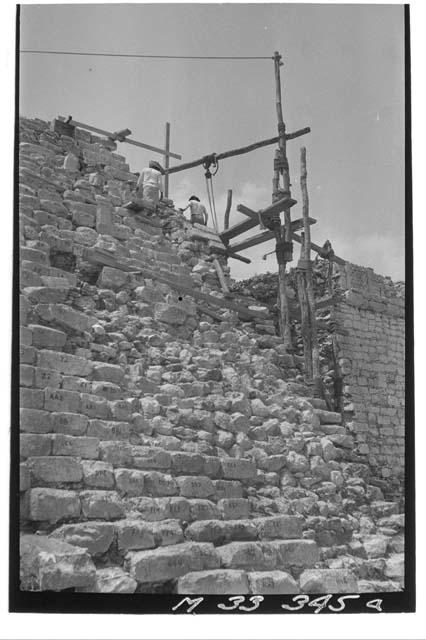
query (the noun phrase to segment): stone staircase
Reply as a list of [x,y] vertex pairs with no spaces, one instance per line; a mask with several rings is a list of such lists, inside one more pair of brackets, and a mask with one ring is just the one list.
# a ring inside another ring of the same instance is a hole
[[[209,593],[326,593],[401,589],[403,581],[403,520],[398,503],[386,502],[379,487],[369,483],[369,468],[337,414],[326,410],[325,402],[311,398],[298,364],[283,348],[267,312],[250,299],[225,296],[210,261],[215,249],[202,237],[195,239],[179,214],[166,205],[153,217],[144,212],[135,214],[121,206],[130,199],[136,178],[111,143],[76,129],[76,139],[50,132],[45,122],[22,119],[20,175],[20,404],[21,588],[25,590],[72,590],[88,592]],[[71,154],[81,154],[87,165],[81,172],[66,169]],[[165,221],[173,223],[166,237],[161,229]],[[216,254],[229,276],[223,256]]]

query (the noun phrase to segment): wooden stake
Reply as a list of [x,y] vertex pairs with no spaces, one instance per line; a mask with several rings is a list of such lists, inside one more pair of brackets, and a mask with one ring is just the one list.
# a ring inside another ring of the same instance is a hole
[[229,228],[229,224],[230,214],[232,203],[232,191],[233,190],[229,189],[227,195],[227,201],[226,208],[224,216],[224,230],[226,230]]
[[165,129],[165,169],[164,184],[165,192],[164,194],[165,198],[168,198],[169,192],[169,176],[168,172],[170,161],[170,123],[166,122]]
[[[283,343],[287,350],[291,350],[290,316],[286,291],[286,263],[283,259],[282,252],[283,241],[291,242],[291,229],[290,208],[284,209],[285,223],[286,227],[283,229],[278,215],[273,228],[275,235],[278,266],[278,298],[277,302],[280,313],[280,326]],[[283,177],[284,195],[290,197],[289,178],[288,164],[286,156],[286,143],[285,126],[282,113],[280,67],[282,63],[280,54],[276,51],[274,54],[274,63],[276,94],[276,106],[278,126],[279,142],[278,140],[279,150],[275,153],[276,160],[280,160],[284,159],[284,167],[280,169],[275,162],[273,185],[273,202],[282,198],[283,194],[280,192],[279,185],[280,175],[284,176]]]
[[318,339],[317,334],[316,312],[311,257],[311,241],[309,219],[309,200],[307,186],[306,148],[302,147],[300,151],[300,165],[301,169],[300,180],[302,199],[302,212],[304,223],[304,258],[307,262],[307,268],[304,273],[309,313],[310,353],[305,355],[305,358],[311,362],[311,374],[314,384],[314,395],[317,397],[322,397],[322,382],[320,372]]

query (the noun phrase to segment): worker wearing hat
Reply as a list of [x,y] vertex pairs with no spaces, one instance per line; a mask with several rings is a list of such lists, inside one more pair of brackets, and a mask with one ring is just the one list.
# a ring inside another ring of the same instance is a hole
[[137,189],[143,198],[150,200],[155,204],[159,202],[163,195],[164,191],[163,181],[162,177],[165,173],[163,168],[157,161],[149,161],[149,168],[144,168],[141,173],[137,183]]
[[193,194],[189,199],[189,204],[183,209],[181,209],[182,213],[189,207],[190,209],[190,220],[192,224],[197,223],[206,226],[208,219],[208,215],[205,207],[200,202],[199,198]]

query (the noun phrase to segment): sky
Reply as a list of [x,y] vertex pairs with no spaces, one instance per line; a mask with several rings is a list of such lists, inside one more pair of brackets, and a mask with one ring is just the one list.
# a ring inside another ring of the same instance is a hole
[[[405,215],[404,152],[404,50],[403,5],[193,4],[73,5],[25,5],[21,7],[21,49],[193,56],[272,56],[277,49],[284,58],[281,73],[284,118],[288,132],[308,126],[312,133],[287,143],[293,197],[299,202],[292,210],[292,218],[301,218],[300,171],[300,146],[307,146],[310,216],[318,221],[311,229],[313,242],[321,245],[329,238],[337,255],[399,281],[404,278],[404,219]],[[171,122],[171,150],[182,155],[182,161],[171,160],[171,165],[242,146],[277,135],[273,60],[170,60],[51,55],[21,53],[20,114],[49,120],[61,114],[109,131],[130,128],[134,139],[162,148],[166,121]],[[239,202],[257,211],[271,203],[274,146],[221,162],[214,184],[218,217],[222,226],[227,190],[233,189],[232,225],[245,218],[235,210]],[[190,195],[196,194],[208,205],[203,168],[199,167],[170,176],[170,196],[177,206],[185,206]],[[275,247],[271,241],[243,252],[253,261],[248,265],[229,259],[232,276],[239,279],[276,269],[275,256],[261,257]],[[140,171],[150,159],[162,160],[160,155],[121,143],[118,152],[125,155],[133,171]],[[295,245],[296,259],[300,249]]]

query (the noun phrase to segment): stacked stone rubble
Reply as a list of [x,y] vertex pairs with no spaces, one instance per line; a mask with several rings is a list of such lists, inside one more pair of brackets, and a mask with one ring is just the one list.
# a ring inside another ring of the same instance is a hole
[[[371,483],[367,457],[357,450],[338,413],[327,411],[324,402],[312,400],[294,358],[285,352],[278,337],[265,328],[274,321],[266,312],[262,323],[243,321],[225,308],[215,320],[192,298],[163,282],[169,277],[200,291],[224,297],[211,267],[212,247],[201,238],[193,247],[192,231],[168,203],[154,216],[133,214],[122,206],[133,196],[136,178],[111,142],[77,129],[73,138],[57,134],[41,121],[21,119],[19,186],[20,292],[20,409],[21,583],[23,590],[70,589],[87,592],[278,593],[398,590],[403,583],[403,520],[396,502],[384,501],[381,489]],[[95,249],[126,265],[142,263],[164,281],[89,261],[86,249]]]

